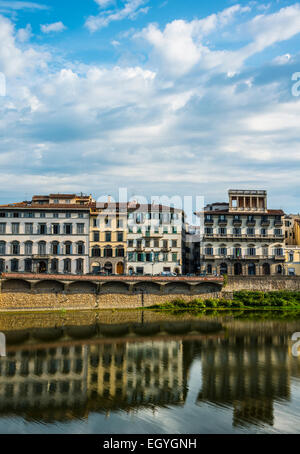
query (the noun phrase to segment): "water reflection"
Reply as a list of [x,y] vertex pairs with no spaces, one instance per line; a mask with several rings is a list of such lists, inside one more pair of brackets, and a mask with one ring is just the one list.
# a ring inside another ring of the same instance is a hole
[[[175,340],[168,337],[164,340],[146,339],[138,342],[134,341],[122,342],[114,341],[67,344],[29,346],[20,346],[9,349],[7,358],[0,358],[0,416],[19,415],[29,421],[53,422],[74,420],[88,417],[91,412],[109,414],[118,410],[133,412],[148,408],[185,405],[188,399],[190,371],[194,361],[200,361],[197,398],[188,404],[199,408],[207,404],[213,405],[216,409],[224,407],[231,409],[233,427],[243,427],[247,425],[274,425],[274,403],[280,401],[288,403],[291,399],[291,378],[300,378],[299,360],[291,355],[290,334],[251,333],[231,333],[227,335],[199,336],[194,340]],[[182,421],[188,427],[188,421]]]

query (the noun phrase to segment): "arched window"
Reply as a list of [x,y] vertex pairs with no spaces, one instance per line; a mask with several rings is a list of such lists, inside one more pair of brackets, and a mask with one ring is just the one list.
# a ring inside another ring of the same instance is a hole
[[92,257],[101,257],[101,251],[99,246],[94,246],[92,249]]
[[227,254],[227,248],[225,244],[221,244],[219,248],[219,255],[222,256],[226,256]]
[[122,246],[118,246],[116,249],[116,257],[124,257],[124,248]]
[[242,249],[240,245],[241,244],[235,244],[233,248],[233,253],[234,257],[236,257],[237,258],[242,256]]
[[248,246],[247,255],[250,256],[255,256],[256,254],[256,249],[254,244],[249,244]]
[[51,246],[51,250],[53,255],[59,255],[59,242],[55,241],[53,242],[52,242]]
[[282,274],[283,270],[282,266],[280,263],[278,266],[277,264],[276,270],[277,274]]
[[104,257],[112,257],[112,248],[110,246],[106,246],[108,247],[105,247],[104,252]]
[[205,255],[213,255],[214,251],[212,246],[211,244],[207,244],[205,247]]
[[27,241],[25,244],[25,255],[32,255],[32,251],[33,243],[31,241]]
[[72,243],[68,241],[69,242],[65,242],[65,255],[71,255],[72,253]]
[[84,244],[83,242],[78,242],[77,245],[77,254],[79,255],[83,255],[85,253],[85,249]]

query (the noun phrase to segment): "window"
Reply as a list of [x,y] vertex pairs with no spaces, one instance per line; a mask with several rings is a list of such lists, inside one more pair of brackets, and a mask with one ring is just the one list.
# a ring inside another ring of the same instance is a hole
[[248,251],[248,255],[250,256],[254,256],[256,255],[256,251],[255,247],[249,247]]
[[31,255],[32,253],[32,242],[26,242],[25,245],[25,255]]
[[5,234],[6,232],[6,223],[0,223],[0,234]]
[[111,232],[105,232],[105,241],[107,242],[111,242]]
[[78,218],[84,218],[84,213],[79,212],[78,214]]
[[84,243],[81,242],[77,244],[77,251],[78,255],[83,255],[84,253]]
[[25,272],[32,272],[32,260],[28,259],[26,259],[25,262]]
[[31,212],[25,212],[24,214],[24,218],[33,218],[35,217],[35,213]]
[[19,234],[19,225],[21,224],[17,223],[12,223],[12,234]]
[[13,242],[12,245],[12,255],[19,255],[20,251],[20,246],[18,242]]
[[220,251],[219,251],[221,256],[226,256],[227,254],[227,248],[225,247],[220,247]]
[[0,259],[0,273],[4,272],[5,270],[5,261],[2,259]]
[[59,253],[59,243],[57,242],[53,242],[52,245],[52,254],[54,255],[58,255]]
[[2,241],[0,243],[0,255],[5,255],[6,253],[6,243]]
[[276,256],[283,256],[283,249],[279,247],[278,247],[276,248],[275,248],[274,252]]
[[212,247],[210,246],[209,246],[205,248],[205,254],[208,255],[213,255],[214,252]]
[[124,255],[124,248],[120,247],[119,246],[116,250],[116,257],[124,257],[125,253]]
[[177,253],[172,253],[172,262],[177,262]]
[[117,228],[123,228],[123,220],[119,219],[117,219]]
[[93,219],[93,227],[97,227],[97,219]]
[[157,248],[159,247],[159,240],[158,239],[154,239],[154,247]]
[[30,235],[34,234],[33,233],[33,224],[31,223],[25,223],[25,234]]
[[177,227],[172,226],[174,227],[172,227],[172,232],[173,234],[177,234]]
[[20,214],[21,213],[15,212],[14,211],[13,216],[14,218],[18,218],[21,217]]
[[227,234],[227,229],[225,228],[219,228],[219,234],[223,236]]
[[71,218],[71,213],[70,212],[66,212],[66,218]]
[[104,257],[112,257],[112,248],[110,247],[106,247],[104,250]]
[[58,224],[52,224],[52,234],[57,235],[60,233],[60,225]]
[[6,213],[4,212],[0,212],[0,218],[2,218],[6,217]]
[[64,224],[64,234],[72,234],[72,224]]
[[117,241],[119,242],[123,242],[123,232],[118,232],[117,235]]
[[59,213],[55,213],[57,212],[53,213],[53,218],[59,218]]
[[38,245],[38,251],[39,255],[45,255],[46,253],[46,242],[39,242]]
[[110,220],[107,216],[104,221],[105,226],[107,227],[111,227],[111,218]]
[[11,271],[14,272],[18,272],[19,268],[19,261],[17,259],[13,259],[12,261],[11,259]]
[[69,273],[71,272],[71,260],[69,259],[65,259],[64,262],[64,272]]
[[291,251],[289,254],[289,262],[293,262],[294,260],[294,255]]
[[172,247],[175,248],[177,247],[177,240],[172,240]]
[[38,234],[42,235],[47,233],[47,225],[45,224],[39,224],[38,229]]
[[262,236],[266,236],[267,234],[267,230],[264,228],[261,229],[261,234]]
[[93,234],[93,241],[95,242],[99,242],[100,240],[100,233],[98,231],[94,231]]
[[213,233],[213,228],[211,227],[205,227],[205,228],[204,230],[206,235],[212,235]]
[[252,236],[253,235],[255,234],[255,229],[253,228],[247,228],[247,234]]
[[282,230],[280,229],[274,229],[274,232],[275,236],[281,236],[282,234]]
[[99,257],[101,256],[101,252],[100,248],[96,246],[97,247],[93,247],[92,252],[92,257]]
[[45,218],[46,216],[45,212],[41,212],[40,214],[40,218]]
[[72,253],[72,243],[68,242],[66,243],[65,244],[65,254],[67,255],[71,255]]
[[237,236],[241,235],[241,228],[233,228],[233,233],[236,237]]
[[82,223],[78,224],[77,225],[77,234],[84,234],[84,224]]
[[76,262],[76,273],[83,273],[83,259],[77,259]]
[[133,240],[128,240],[128,247],[133,247]]

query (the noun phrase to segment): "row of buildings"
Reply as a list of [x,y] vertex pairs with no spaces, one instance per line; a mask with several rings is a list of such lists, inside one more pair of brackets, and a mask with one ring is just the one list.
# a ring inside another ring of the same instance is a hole
[[61,194],[51,194],[46,196],[34,195],[31,200],[0,206],[0,272],[68,273],[73,274],[119,274],[156,275],[162,273],[190,274],[267,275],[291,275],[300,274],[300,216],[286,214],[281,210],[271,210],[267,208],[267,191],[243,190],[229,190],[229,202],[208,204],[201,212],[194,213],[199,220],[198,227],[187,224],[184,210],[165,205],[141,204],[137,202],[113,203],[108,196],[107,202],[96,202],[91,195]]

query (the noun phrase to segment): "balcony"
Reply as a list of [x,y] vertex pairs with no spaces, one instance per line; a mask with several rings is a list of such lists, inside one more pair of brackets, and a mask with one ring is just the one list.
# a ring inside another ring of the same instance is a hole
[[270,225],[270,220],[261,220],[261,221],[260,225],[264,227],[265,227]]
[[33,260],[43,259],[46,260],[44,259],[49,259],[51,256],[51,254],[34,254],[31,256]]
[[214,224],[214,220],[212,219],[205,218],[204,223],[206,225],[213,225]]
[[232,226],[236,226],[240,227],[242,224],[242,220],[240,219],[233,219],[232,224],[234,225]]
[[256,224],[256,220],[252,219],[254,220],[247,220],[246,223],[247,226],[255,226]]
[[276,253],[273,257],[275,261],[285,261],[285,255],[276,255]]
[[219,219],[218,221],[218,225],[226,226],[228,221],[226,220],[228,219]]
[[283,221],[281,220],[275,220],[274,222],[274,226],[278,227],[282,227],[283,225]]

